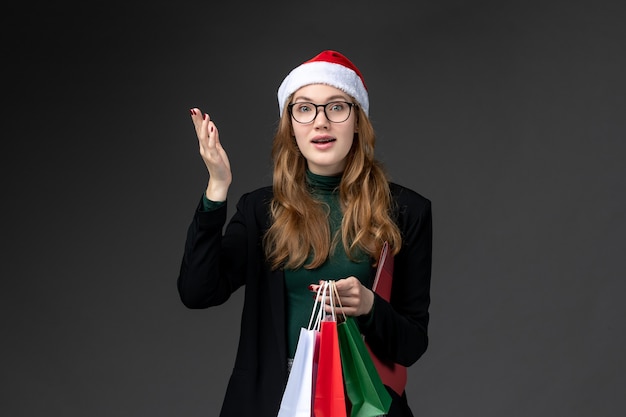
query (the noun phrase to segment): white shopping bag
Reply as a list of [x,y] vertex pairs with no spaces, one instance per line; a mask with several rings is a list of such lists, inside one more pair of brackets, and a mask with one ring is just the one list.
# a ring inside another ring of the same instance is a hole
[[[323,304],[325,303],[326,285],[321,285],[318,291],[318,296],[312,312],[308,328],[301,328],[292,365],[277,417],[312,417],[315,381],[317,373],[317,366],[319,347],[319,336],[320,324],[323,314]],[[319,297],[320,293],[324,294]]]

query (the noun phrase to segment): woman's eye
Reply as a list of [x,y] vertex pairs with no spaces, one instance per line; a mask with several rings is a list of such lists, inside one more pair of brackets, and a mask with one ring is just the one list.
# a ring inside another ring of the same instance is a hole
[[297,107],[297,111],[302,113],[310,111],[310,106],[305,104],[303,104],[298,106]]
[[330,107],[330,111],[341,111],[344,109],[344,105],[341,103],[333,103],[328,107]]

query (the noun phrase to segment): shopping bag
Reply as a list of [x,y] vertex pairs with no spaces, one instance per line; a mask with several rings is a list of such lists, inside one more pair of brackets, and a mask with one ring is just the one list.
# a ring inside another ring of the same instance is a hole
[[315,352],[316,330],[301,329],[292,366],[283,395],[278,415],[278,417],[311,417],[312,413],[313,371],[313,356]]
[[[374,417],[388,414],[392,400],[380,377],[374,362],[353,317],[346,317],[341,309],[343,318],[337,326],[345,389],[350,403],[350,417]],[[340,308],[341,302],[336,288],[333,284],[332,289]]]
[[319,348],[319,330],[322,314],[317,309],[322,307],[317,301],[314,305],[308,327],[306,328],[301,328],[294,358],[280,406],[277,417],[311,417],[312,413],[313,399]]
[[381,379],[361,335],[357,325],[352,317],[347,317],[345,321],[337,325],[338,336],[340,345],[340,353],[345,387],[348,398],[351,404],[350,417],[374,417],[387,414],[392,400]]
[[[339,346],[336,317],[333,309],[331,314],[325,316],[322,320],[320,326],[319,360],[315,385],[314,402],[314,409],[315,417],[347,417],[342,368]],[[331,298],[330,305],[334,307],[334,298],[329,286],[332,281],[324,284],[325,289],[324,294],[328,293]]]

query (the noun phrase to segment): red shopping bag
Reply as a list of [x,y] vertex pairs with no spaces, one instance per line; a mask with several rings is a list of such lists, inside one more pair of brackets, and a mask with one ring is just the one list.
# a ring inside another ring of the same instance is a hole
[[[314,395],[314,413],[315,417],[346,417],[347,415],[342,368],[339,346],[336,317],[334,313],[325,317],[321,324],[319,338],[319,353]],[[335,305],[331,299],[331,305]]]
[[315,389],[314,411],[316,417],[346,417],[346,406],[341,362],[336,321],[322,321],[321,326],[319,352],[319,359]]

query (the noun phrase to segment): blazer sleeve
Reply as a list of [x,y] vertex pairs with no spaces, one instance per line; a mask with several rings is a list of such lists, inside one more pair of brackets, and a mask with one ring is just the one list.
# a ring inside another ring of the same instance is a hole
[[431,202],[422,196],[408,189],[396,189],[397,215],[397,222],[401,230],[403,241],[401,249],[394,259],[394,270],[391,299],[387,302],[376,294],[374,303],[373,316],[366,326],[361,329],[373,352],[382,359],[389,360],[404,366],[410,366],[418,360],[426,350],[428,345],[428,335],[427,331],[429,319],[430,291],[432,260],[432,225]]
[[246,195],[244,195],[237,205],[237,210],[223,234],[227,213],[227,203],[211,211],[204,211],[201,200],[198,206],[191,223],[188,227],[184,251],[177,283],[179,295],[184,305],[189,308],[206,308],[224,303],[230,295],[245,283],[245,275],[246,255],[249,239],[247,223],[248,213],[251,209],[246,203]]

